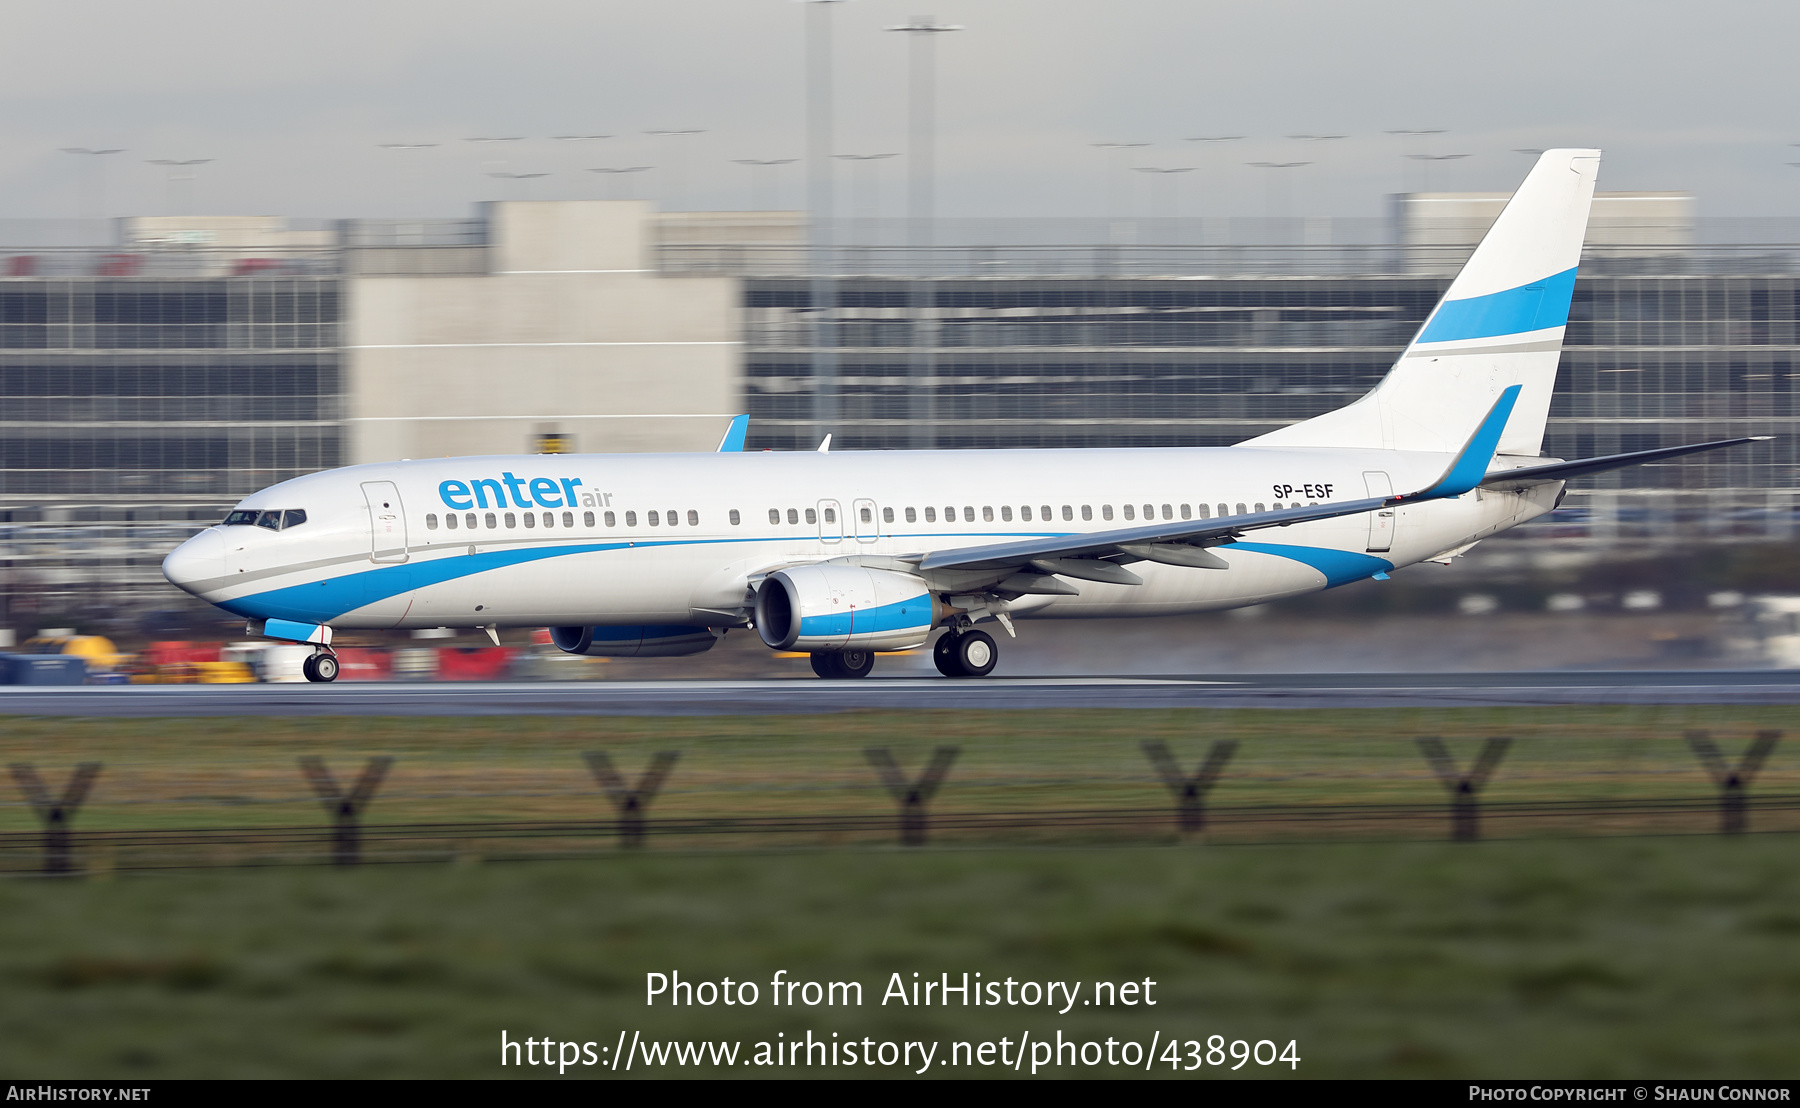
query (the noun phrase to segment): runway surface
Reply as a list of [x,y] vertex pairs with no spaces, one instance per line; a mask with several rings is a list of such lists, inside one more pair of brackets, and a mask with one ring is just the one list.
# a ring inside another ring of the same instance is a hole
[[1800,671],[1634,671],[1575,673],[1334,674],[1049,678],[804,680],[535,683],[382,683],[69,687],[0,687],[0,715],[128,717],[246,715],[290,716],[645,715],[801,714],[873,709],[1040,710],[1087,708],[1338,708],[1599,705],[1800,705]]

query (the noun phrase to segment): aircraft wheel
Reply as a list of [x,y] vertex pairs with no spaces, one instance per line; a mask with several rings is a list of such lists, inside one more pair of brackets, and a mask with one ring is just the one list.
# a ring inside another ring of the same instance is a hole
[[813,652],[809,656],[811,666],[816,675],[821,678],[832,679],[838,676],[835,664],[836,654],[828,652]]
[[947,631],[936,642],[933,648],[933,661],[940,673],[947,677],[961,677],[966,675],[960,667],[955,650],[956,644],[959,637],[955,631]]
[[303,663],[303,674],[309,682],[320,683],[329,683],[335,681],[339,673],[339,663],[334,656],[327,654],[318,654],[310,657]]
[[955,659],[964,676],[973,677],[982,677],[992,672],[998,660],[997,646],[992,638],[984,632],[972,630],[959,635],[952,649]]
[[854,650],[844,652],[836,655],[837,660],[838,676],[848,678],[858,678],[866,676],[871,672],[875,661],[875,653],[871,650]]

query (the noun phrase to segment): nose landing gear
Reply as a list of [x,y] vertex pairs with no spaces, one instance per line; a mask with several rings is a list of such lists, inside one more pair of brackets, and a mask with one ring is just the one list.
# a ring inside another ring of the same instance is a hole
[[938,671],[948,677],[982,677],[992,672],[998,660],[997,646],[992,638],[983,631],[952,627],[938,639],[933,649],[933,659]]
[[320,683],[329,683],[335,681],[339,673],[340,665],[334,654],[328,651],[322,651],[312,655],[303,662],[302,673],[309,682]]

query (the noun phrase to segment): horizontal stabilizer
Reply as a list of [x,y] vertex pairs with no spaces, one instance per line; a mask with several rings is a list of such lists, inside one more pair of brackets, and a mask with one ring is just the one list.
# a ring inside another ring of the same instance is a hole
[[1702,443],[1518,468],[1488,475],[1480,483],[1485,487],[1498,487],[1516,484],[1568,479],[1574,477],[1760,441],[1769,441],[1773,436],[1752,436]]

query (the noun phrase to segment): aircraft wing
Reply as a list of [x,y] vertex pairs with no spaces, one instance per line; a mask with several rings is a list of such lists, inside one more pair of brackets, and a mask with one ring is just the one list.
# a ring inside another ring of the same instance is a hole
[[1759,441],[1768,441],[1773,436],[1751,436],[1703,443],[1633,452],[1593,458],[1522,467],[1488,475],[1480,483],[1485,487],[1501,487],[1514,484],[1559,480],[1640,464]]
[[1447,498],[1468,492],[1481,482],[1493,458],[1501,434],[1521,391],[1520,385],[1506,387],[1444,473],[1428,487],[1401,495],[1289,508],[1202,521],[1174,521],[1106,531],[1057,536],[930,552],[919,561],[919,570],[1001,570],[1012,567],[1092,580],[1131,584],[1141,582],[1117,563],[1104,564],[1099,560],[1117,556],[1205,568],[1225,568],[1225,562],[1203,549],[1232,542],[1248,531],[1368,512],[1406,502]]

